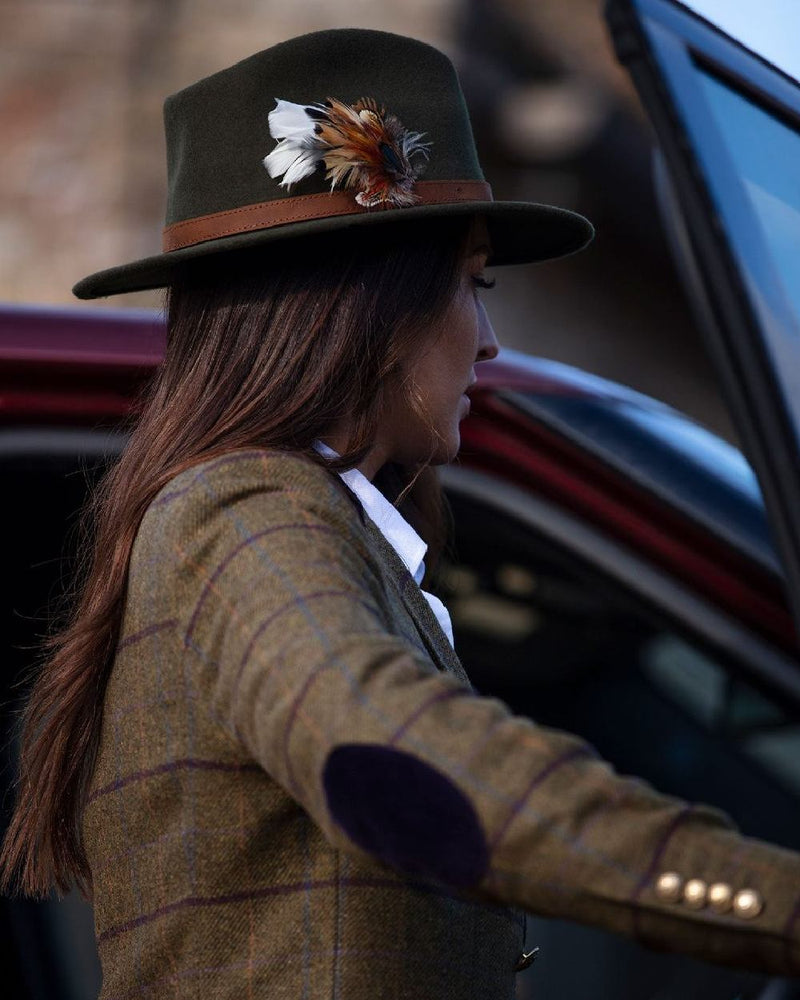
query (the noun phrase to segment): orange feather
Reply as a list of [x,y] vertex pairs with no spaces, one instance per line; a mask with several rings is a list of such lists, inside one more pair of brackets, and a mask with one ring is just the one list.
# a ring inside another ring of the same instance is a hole
[[421,134],[407,131],[396,116],[389,114],[371,98],[361,98],[352,107],[330,96],[326,101],[327,115],[319,120],[316,127],[317,137],[324,149],[323,158],[327,169],[326,178],[331,181],[331,187],[357,188],[356,201],[363,206],[402,207],[416,204],[420,199],[412,190],[414,182],[421,172],[421,164],[412,163],[413,156],[420,154],[427,158],[429,143],[421,143]]

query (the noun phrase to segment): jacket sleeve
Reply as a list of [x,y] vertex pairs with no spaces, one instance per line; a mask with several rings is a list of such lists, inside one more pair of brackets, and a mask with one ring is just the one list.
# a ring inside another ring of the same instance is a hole
[[[619,775],[584,740],[513,715],[501,701],[476,695],[453,676],[440,672],[388,617],[380,575],[354,511],[322,470],[317,470],[317,490],[300,489],[302,470],[271,487],[261,460],[246,456],[235,465],[196,476],[170,522],[166,536],[178,560],[178,593],[185,652],[215,719],[305,808],[337,848],[365,853],[404,872],[540,914],[576,920],[635,937],[648,946],[775,974],[800,975],[800,855],[741,835],[724,812],[657,793],[646,781]],[[660,876],[666,873],[757,892],[763,908],[748,916],[670,900]]]

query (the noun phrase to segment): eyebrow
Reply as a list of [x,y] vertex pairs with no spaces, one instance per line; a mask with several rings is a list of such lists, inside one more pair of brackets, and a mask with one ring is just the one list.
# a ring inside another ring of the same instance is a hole
[[487,243],[483,243],[473,248],[472,253],[474,255],[480,252],[485,252],[490,257],[492,253],[492,249]]

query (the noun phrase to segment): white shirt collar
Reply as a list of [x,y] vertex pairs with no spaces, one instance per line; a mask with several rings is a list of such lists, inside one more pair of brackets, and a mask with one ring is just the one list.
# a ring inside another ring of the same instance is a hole
[[[356,495],[366,513],[396,552],[417,584],[421,584],[425,571],[424,558],[428,546],[413,528],[375,486],[356,468],[339,473],[341,478]],[[313,445],[319,453],[327,457],[338,457],[337,453],[323,442],[317,440]]]

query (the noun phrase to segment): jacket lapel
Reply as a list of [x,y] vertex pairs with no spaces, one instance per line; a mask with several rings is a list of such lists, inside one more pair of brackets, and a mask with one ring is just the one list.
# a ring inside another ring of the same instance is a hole
[[396,552],[370,518],[365,517],[364,522],[372,546],[378,553],[386,569],[390,585],[413,621],[424,646],[433,661],[442,672],[453,673],[469,686],[469,679],[459,659],[419,587]]

